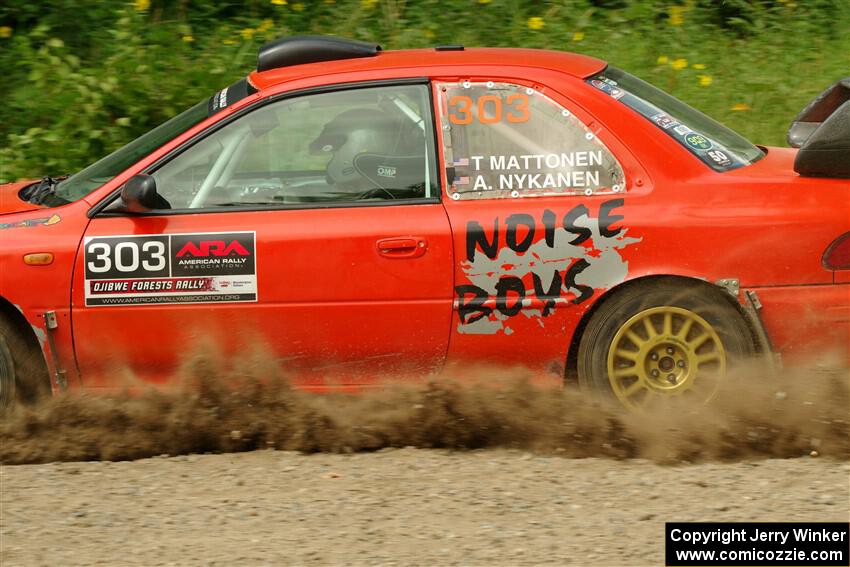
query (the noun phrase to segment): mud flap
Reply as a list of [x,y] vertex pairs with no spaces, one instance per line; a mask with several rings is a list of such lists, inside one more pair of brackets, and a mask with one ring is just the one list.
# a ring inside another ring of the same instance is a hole
[[780,354],[775,351],[774,347],[765,327],[761,314],[762,305],[756,292],[752,290],[744,290],[744,297],[745,301],[743,307],[748,323],[754,334],[756,345],[763,357],[768,370],[773,376],[782,370],[782,362]]
[[54,377],[54,390],[57,392],[63,392],[67,390],[67,372],[60,365],[60,361],[57,352],[55,342],[55,333],[58,326],[58,322],[55,311],[47,311],[44,315],[47,331],[47,338],[53,364],[55,370]]

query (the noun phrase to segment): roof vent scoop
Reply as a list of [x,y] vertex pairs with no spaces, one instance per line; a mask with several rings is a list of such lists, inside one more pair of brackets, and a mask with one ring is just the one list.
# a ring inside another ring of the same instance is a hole
[[850,178],[850,76],[838,81],[823,92],[798,114],[788,132],[788,142],[793,147],[800,148],[795,160],[794,169],[799,175],[817,177]]
[[327,36],[315,36],[306,35],[282,38],[266,44],[259,49],[257,70],[261,72],[282,67],[318,62],[376,56],[382,49],[379,44]]

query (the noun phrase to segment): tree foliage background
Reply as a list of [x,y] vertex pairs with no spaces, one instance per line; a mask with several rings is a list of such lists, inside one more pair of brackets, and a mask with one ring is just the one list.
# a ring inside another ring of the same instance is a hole
[[661,87],[759,143],[781,145],[790,120],[813,96],[837,79],[850,74],[850,2],[844,0],[316,0],[40,0],[4,0],[0,8],[0,181],[74,172],[248,73],[255,65],[257,48],[264,42],[295,33],[329,34],[378,41],[386,49],[462,43],[467,46],[524,46],[576,51],[601,57]]

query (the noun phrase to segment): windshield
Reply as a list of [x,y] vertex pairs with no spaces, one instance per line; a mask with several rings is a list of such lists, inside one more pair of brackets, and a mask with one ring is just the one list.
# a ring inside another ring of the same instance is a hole
[[590,78],[587,82],[634,110],[649,120],[706,164],[716,171],[722,172],[748,165],[763,157],[764,152],[744,138],[733,131],[684,103],[636,77],[614,67],[608,67],[605,71]]
[[208,116],[208,101],[204,100],[112,153],[58,184],[55,194],[59,198],[69,202],[79,200],[123,171],[127,168],[174,138],[200,122]]

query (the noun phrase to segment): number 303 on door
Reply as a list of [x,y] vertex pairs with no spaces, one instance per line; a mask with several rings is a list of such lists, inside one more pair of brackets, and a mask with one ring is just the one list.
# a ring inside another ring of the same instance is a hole
[[87,270],[93,273],[104,273],[114,269],[120,272],[137,272],[141,264],[144,271],[159,271],[166,268],[165,243],[157,241],[149,241],[141,244],[134,242],[120,242],[115,244],[114,248],[104,242],[96,242],[89,245],[87,249]]
[[449,114],[449,119],[452,124],[464,125],[471,124],[474,119],[483,124],[493,124],[505,120],[511,123],[523,123],[528,121],[530,117],[528,105],[529,101],[527,94],[515,93],[507,96],[504,100],[504,105],[502,98],[496,95],[481,95],[474,104],[472,97],[461,95],[453,96],[448,100]]

